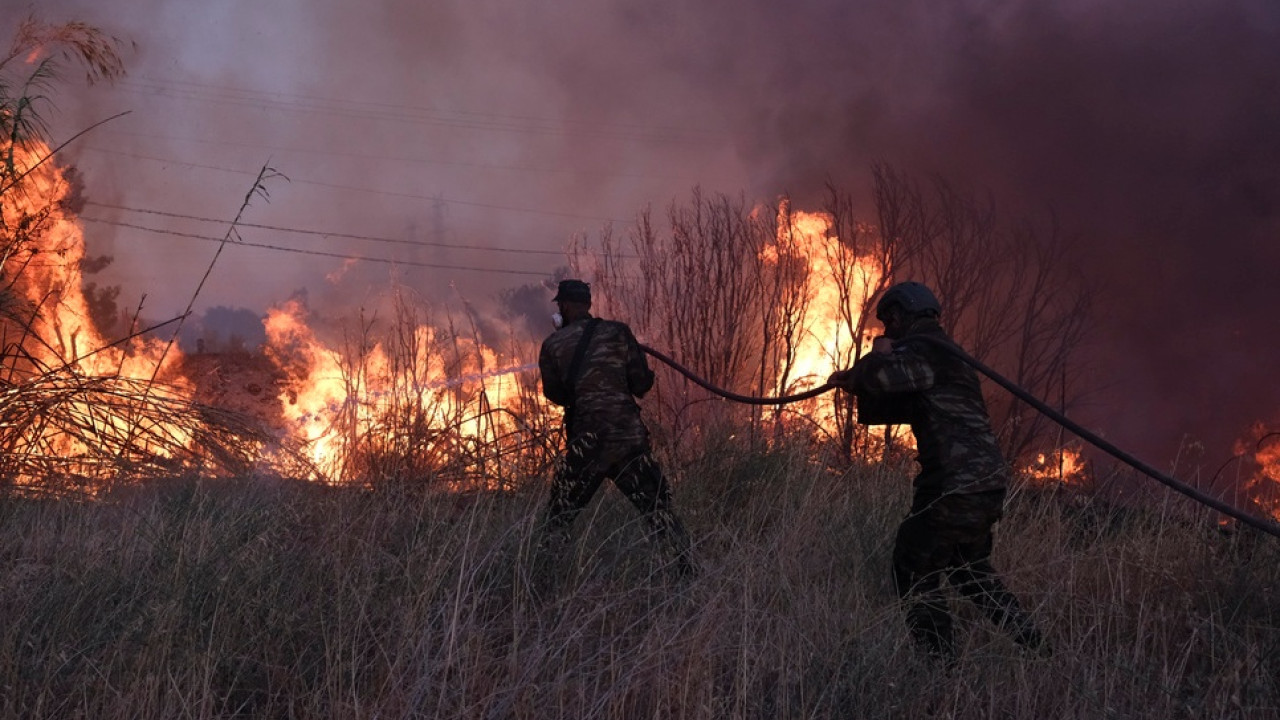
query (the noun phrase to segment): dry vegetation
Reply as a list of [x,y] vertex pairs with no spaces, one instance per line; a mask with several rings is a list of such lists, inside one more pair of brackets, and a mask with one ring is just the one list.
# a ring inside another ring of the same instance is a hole
[[[812,214],[798,211],[783,197],[776,212],[745,206],[741,199],[694,190],[687,202],[672,202],[662,226],[647,209],[632,229],[603,231],[596,252],[575,251],[571,259],[575,273],[595,279],[603,316],[625,318],[645,341],[672,354],[717,385],[765,396],[784,395],[821,384],[832,369],[850,367],[861,355],[877,295],[899,278],[923,281],[945,298],[944,324],[958,342],[981,361],[1004,370],[1009,379],[1066,411],[1080,398],[1078,352],[1087,329],[1090,291],[1063,256],[1064,238],[1029,221],[1001,222],[993,201],[972,196],[937,178],[925,187],[886,166],[874,168],[873,204],[862,209],[842,190],[832,185],[821,210],[820,241],[814,243]],[[683,383],[655,389],[655,411],[674,441],[698,444],[722,430],[723,407],[705,411],[708,393]],[[1000,393],[989,396],[993,421],[1008,456],[1023,459],[1061,439],[1031,408]],[[879,444],[857,422],[849,398],[836,396],[835,428],[827,431],[849,459]],[[816,403],[775,412],[752,407],[734,417],[757,439],[773,439],[780,416],[813,416]],[[821,367],[802,372],[805,349],[817,333],[821,348]]]
[[543,584],[527,562],[532,521],[544,498],[536,485],[516,492],[453,494],[387,485],[376,492],[264,481],[170,481],[84,504],[6,498],[0,506],[0,718],[342,717],[563,718],[841,718],[845,717],[1272,718],[1280,711],[1280,554],[1271,537],[1219,534],[1210,524],[1067,502],[1028,490],[1015,494],[1000,532],[997,563],[1046,629],[1055,650],[1050,657],[1029,656],[960,604],[965,652],[957,669],[944,674],[912,650],[887,577],[891,529],[907,504],[907,476],[888,466],[835,472],[780,449],[760,456],[724,451],[677,469],[676,499],[695,538],[704,573],[682,584],[656,565],[630,507],[614,490],[605,491],[582,522],[575,555],[556,585]]
[[[861,459],[873,438],[842,405],[835,432],[817,431],[802,413],[727,407],[665,374],[645,406],[703,570],[697,578],[677,581],[645,544],[633,510],[613,489],[602,492],[579,525],[578,543],[557,570],[532,565],[529,546],[556,443],[555,419],[527,384],[513,411],[486,403],[485,386],[458,391],[444,416],[423,394],[420,351],[438,352],[453,375],[473,368],[479,328],[446,322],[435,346],[418,342],[419,311],[398,301],[388,328],[357,322],[339,369],[352,401],[334,424],[346,486],[306,482],[258,462],[274,439],[241,414],[178,400],[155,381],[80,373],[76,355],[43,353],[58,344],[37,332],[43,305],[20,300],[27,255],[50,215],[38,211],[5,221],[0,296],[4,353],[0,391],[0,718],[791,718],[1274,718],[1280,706],[1280,544],[1250,531],[1218,532],[1213,519],[1153,495],[1143,512],[1108,506],[1092,495],[1062,496],[1020,486],[1001,526],[996,561],[1051,638],[1052,655],[1028,655],[960,604],[965,653],[948,673],[913,651],[887,573],[893,528],[908,504],[909,465]],[[626,237],[606,236],[602,255],[575,259],[597,277],[605,314],[630,319],[644,338],[671,351],[717,383],[759,394],[791,391],[814,279],[790,246],[788,205],[768,219],[730,199],[697,194],[659,231],[647,213]],[[990,208],[938,183],[927,190],[880,168],[875,226],[858,224],[850,201],[833,188],[828,206],[832,234],[875,268],[908,268],[954,300],[960,340],[1040,395],[1068,398],[1070,356],[1086,298],[1058,271],[1052,243],[1024,228],[1000,229]],[[23,25],[20,42],[62,44],[100,78],[119,73],[110,44],[87,27]],[[0,115],[10,151],[39,130],[27,90],[53,80],[53,66],[41,65],[31,82],[0,86]],[[1042,440],[1045,432],[1013,405],[997,408],[1006,448],[1021,453]],[[864,307],[884,279],[862,288],[850,255],[834,251],[828,266],[849,307]],[[374,414],[359,415],[374,344],[385,352],[392,380]],[[22,191],[24,172],[8,152],[0,202]],[[860,350],[852,343],[832,350],[831,367],[849,365]],[[90,493],[31,494],[35,480],[60,491],[87,481]],[[841,316],[851,338],[862,337],[861,314]],[[1006,263],[997,279],[978,259],[994,256]],[[69,437],[81,454],[59,453]]]
[[[65,495],[95,493],[105,484],[199,472],[237,476],[256,466],[266,451],[276,449],[284,465],[299,468],[302,463],[291,449],[244,416],[190,401],[180,386],[184,383],[157,360],[145,374],[124,371],[129,357],[147,351],[142,330],[110,343],[98,342],[77,304],[83,245],[66,233],[67,218],[77,201],[69,180],[55,169],[58,148],[48,147],[43,113],[52,105],[51,92],[69,60],[84,68],[89,82],[114,79],[124,73],[117,41],[79,22],[51,26],[29,18],[18,25],[8,52],[0,57],[0,488]],[[249,194],[261,193],[261,176]]]

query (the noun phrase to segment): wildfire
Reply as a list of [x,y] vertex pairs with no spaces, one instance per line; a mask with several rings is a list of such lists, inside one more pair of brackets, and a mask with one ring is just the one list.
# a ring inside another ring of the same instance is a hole
[[[6,194],[3,209],[4,227],[10,228],[30,227],[39,231],[19,234],[9,245],[0,267],[5,278],[14,279],[27,301],[37,310],[30,322],[33,334],[46,340],[49,346],[35,349],[36,359],[52,366],[70,363],[87,375],[113,374],[128,377],[151,377],[164,349],[160,341],[138,339],[123,347],[109,347],[90,320],[88,305],[82,290],[81,265],[85,255],[84,240],[79,224],[64,212],[63,205],[69,186],[62,172],[51,161],[36,166],[50,150],[40,143],[30,149],[16,148],[15,161],[18,176],[27,173],[18,189]],[[181,359],[176,355],[165,360],[165,370],[175,367]]]
[[[67,468],[105,451],[98,445],[122,443],[119,456],[126,460],[136,454],[166,457],[190,440],[187,427],[164,422],[158,407],[181,399],[189,389],[172,370],[181,362],[176,350],[164,356],[164,342],[139,338],[110,346],[92,324],[80,277],[85,245],[79,225],[64,209],[70,186],[63,172],[48,157],[51,150],[41,142],[13,143],[13,170],[2,202],[0,277],[19,302],[1,322],[7,355],[0,380],[7,398],[6,440],[13,455],[33,457],[50,456]],[[55,419],[37,419],[49,408],[57,408]]]
[[1280,520],[1280,431],[1269,427],[1263,423],[1256,423],[1245,437],[1236,443],[1236,455],[1252,460],[1252,474],[1242,485],[1242,493],[1256,507],[1265,514],[1276,520]]
[[[187,365],[178,349],[159,339],[136,338],[111,346],[94,327],[80,274],[86,250],[80,226],[64,206],[70,183],[48,156],[49,148],[34,142],[15,149],[14,165],[21,182],[4,194],[2,278],[27,301],[25,316],[3,322],[6,344],[21,343],[21,353],[9,353],[0,388],[7,401],[1,423],[10,458],[62,469],[41,471],[79,476],[112,476],[136,457],[169,458],[181,453],[188,462],[202,463],[210,439],[238,444],[242,429],[254,440],[231,450],[266,454],[265,461],[275,461],[266,447],[305,448],[314,474],[331,481],[364,478],[398,462],[400,471],[427,472],[448,467],[466,473],[480,465],[495,464],[511,444],[529,441],[518,418],[529,391],[516,374],[534,366],[504,364],[498,353],[477,340],[417,323],[410,312],[399,312],[388,337],[376,342],[365,334],[336,346],[321,340],[301,301],[288,301],[271,310],[265,320],[268,341],[263,351],[285,377],[279,399],[284,422],[273,439],[253,434],[249,422],[213,431],[207,425],[211,409],[194,405],[197,384],[181,375]],[[48,407],[56,407],[58,420],[47,421]]]
[[424,473],[446,466],[477,463],[486,455],[500,454],[506,442],[522,430],[515,419],[528,394],[515,374],[537,366],[530,364],[503,367],[496,352],[479,341],[455,336],[445,337],[436,329],[400,313],[393,342],[366,339],[338,350],[320,339],[309,323],[307,307],[296,299],[270,309],[265,322],[268,339],[265,351],[289,378],[280,396],[288,431],[303,443],[316,466],[327,479],[347,479],[376,461],[408,463],[405,468]]
[[[447,468],[465,474],[487,464],[484,477],[516,471],[499,461],[506,450],[529,439],[519,412],[528,402],[529,389],[516,374],[537,366],[529,363],[513,365],[478,340],[432,328],[398,305],[395,325],[382,340],[371,340],[366,325],[357,338],[329,345],[310,324],[306,306],[295,299],[271,309],[264,322],[268,340],[263,352],[285,377],[279,399],[284,422],[273,437],[261,435],[251,421],[229,420],[234,426],[209,427],[209,419],[231,417],[194,404],[197,384],[182,376],[190,368],[177,348],[160,339],[135,338],[111,346],[93,325],[80,274],[86,250],[80,226],[64,205],[71,185],[49,156],[49,148],[34,142],[15,149],[14,166],[21,181],[3,195],[4,252],[0,256],[2,279],[26,301],[25,316],[2,321],[6,345],[21,344],[21,352],[8,354],[0,384],[6,402],[0,423],[9,457],[79,477],[110,477],[139,458],[170,458],[182,454],[186,463],[203,464],[209,454],[250,456],[249,465],[302,446],[311,460],[310,472],[326,480],[364,479],[382,472],[427,472]],[[48,408],[55,407],[58,418],[48,421]],[[211,449],[209,442],[232,445]]]
[[[850,247],[831,234],[831,217],[826,214],[791,210],[784,204],[779,210],[779,229],[776,243],[763,250],[764,259],[779,266],[796,262],[801,296],[795,306],[804,309],[796,315],[799,327],[789,360],[784,360],[779,369],[777,385],[781,392],[793,392],[818,386],[835,370],[849,367],[857,357],[871,348],[871,338],[862,332],[861,309],[881,279],[880,267],[867,258],[857,256]],[[815,418],[825,430],[835,431],[835,421],[827,401],[822,416]]]
[[[267,340],[261,351],[277,373],[269,383],[278,387],[279,412],[263,413],[281,447],[303,447],[313,476],[329,481],[367,481],[379,477],[427,475],[492,479],[505,473],[526,472],[506,454],[544,443],[556,412],[538,397],[535,383],[524,382],[534,349],[516,342],[504,353],[480,341],[479,332],[459,333],[452,323],[423,323],[398,293],[391,323],[377,328],[361,319],[356,330],[334,339],[317,327],[303,300],[288,300],[269,310],[264,320]],[[42,146],[16,156],[19,173],[31,169],[20,192],[5,193],[4,229],[39,227],[39,231],[13,236],[0,268],[38,311],[29,319],[29,335],[43,339],[26,367],[7,367],[10,384],[28,381],[55,367],[82,377],[125,379],[145,397],[193,405],[197,385],[181,375],[197,368],[162,340],[137,338],[111,347],[92,324],[79,270],[86,253],[80,227],[64,207],[69,182],[51,161],[35,166],[49,151]],[[780,230],[759,256],[779,277],[787,295],[786,340],[775,347],[775,394],[791,394],[819,385],[834,370],[848,367],[871,347],[861,312],[883,282],[884,265],[856,253],[855,244],[834,236],[828,214],[794,211],[785,205],[777,209]],[[130,406],[105,414],[86,398],[73,399],[78,412],[131,443],[140,419]],[[29,437],[13,447],[72,457],[86,454],[97,441],[92,434],[64,433],[56,438]],[[166,439],[155,452],[163,456],[193,443],[192,425],[168,422],[162,416],[146,418],[147,432]],[[829,396],[792,409],[832,437],[839,436],[840,424]],[[1073,478],[1083,472],[1077,452],[1060,459],[1043,459],[1037,477]],[[867,435],[867,451],[915,445],[903,427],[892,436]],[[271,463],[270,438],[254,451]],[[537,447],[528,457],[547,458],[545,450]],[[268,383],[252,383],[255,396]],[[352,266],[348,261],[332,280]]]
[[1088,481],[1087,465],[1078,448],[1064,447],[1053,451],[1039,453],[1034,461],[1022,469],[1022,475],[1039,485],[1052,485],[1070,487],[1084,487]]

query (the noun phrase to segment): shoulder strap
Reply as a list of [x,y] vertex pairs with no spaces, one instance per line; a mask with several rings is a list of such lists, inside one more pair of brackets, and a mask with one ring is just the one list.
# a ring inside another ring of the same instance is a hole
[[569,369],[567,383],[570,393],[576,393],[576,384],[582,371],[582,364],[591,340],[600,321],[599,318],[591,318],[587,322],[577,345],[573,359]]

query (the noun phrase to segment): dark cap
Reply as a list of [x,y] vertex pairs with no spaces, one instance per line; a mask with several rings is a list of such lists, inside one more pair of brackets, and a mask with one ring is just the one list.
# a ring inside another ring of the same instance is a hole
[[591,298],[590,288],[587,283],[577,279],[567,279],[559,282],[557,293],[552,302],[574,302],[591,303]]

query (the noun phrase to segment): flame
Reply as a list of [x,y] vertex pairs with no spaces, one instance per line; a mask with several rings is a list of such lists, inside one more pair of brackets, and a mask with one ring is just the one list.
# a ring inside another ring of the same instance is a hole
[[[782,393],[798,392],[821,384],[835,370],[846,368],[870,349],[872,338],[864,332],[862,337],[855,337],[862,325],[861,308],[881,280],[881,270],[871,259],[857,256],[851,247],[832,234],[832,218],[828,213],[793,211],[785,203],[778,209],[779,229],[775,244],[764,248],[761,255],[765,261],[780,266],[789,262],[798,263],[803,306],[790,364],[784,362],[778,371],[777,386]],[[836,426],[830,401],[818,405],[811,416],[824,430],[834,433]]]
[[[82,288],[81,265],[86,253],[81,228],[64,206],[70,186],[62,170],[51,160],[48,146],[34,139],[23,143],[12,143],[15,179],[0,203],[3,220],[5,252],[0,257],[0,275],[34,310],[20,310],[21,320],[5,319],[7,341],[21,344],[25,357],[12,359],[3,370],[8,387],[18,387],[52,377],[107,377],[140,380],[154,397],[181,397],[191,389],[175,371],[182,359],[175,348],[166,355],[163,341],[136,338],[111,346],[94,327]],[[11,452],[20,453],[26,448],[53,448],[65,457],[77,457],[93,439],[58,433],[55,428],[32,429]],[[73,398],[67,406],[95,417],[104,425],[102,432],[128,432],[129,424],[138,421],[118,414],[95,412],[95,408],[77,407]],[[176,426],[159,428],[162,433],[180,443],[187,441],[185,428]]]
[[[39,217],[44,231],[32,234],[32,245],[5,257],[0,267],[5,277],[19,276],[17,283],[28,301],[39,310],[30,325],[35,334],[51,342],[51,346],[38,351],[39,359],[52,363],[70,363],[85,374],[147,378],[153,374],[164,350],[163,343],[156,340],[135,340],[125,347],[110,347],[91,322],[88,304],[83,293],[80,268],[85,256],[83,233],[76,220],[64,212],[62,204],[70,187],[63,174],[51,161],[34,167],[50,150],[41,143],[28,148],[16,147],[15,162],[19,175],[27,172],[20,189],[6,194],[3,210],[5,227],[16,227],[24,218]],[[164,370],[173,369],[180,361],[180,354],[166,359]]]
[[1049,452],[1038,453],[1035,460],[1022,469],[1022,475],[1039,485],[1052,486],[1065,486],[1081,488],[1087,486],[1089,478],[1087,465],[1078,447],[1063,447]]
[[[822,381],[842,363],[847,362],[852,350],[860,345],[863,352],[870,348],[870,338],[854,338],[853,333],[860,317],[860,308],[855,301],[869,295],[880,276],[879,269],[866,259],[858,257],[836,237],[830,235],[831,219],[827,214],[792,211],[789,231],[780,233],[778,246],[770,248],[775,259],[780,250],[807,261],[808,278],[805,286],[808,304],[791,372],[792,376],[815,385]],[[837,270],[842,264],[855,268],[856,285],[842,297],[841,284],[836,276]]]
[[[538,366],[534,363],[504,366],[498,353],[477,340],[446,335],[430,325],[413,323],[408,328],[402,315],[394,342],[369,340],[340,349],[322,340],[311,326],[308,308],[300,300],[291,300],[270,309],[265,320],[268,341],[264,350],[288,377],[280,396],[288,431],[303,443],[322,477],[331,481],[352,480],[358,464],[380,453],[419,458],[427,466],[456,465],[461,458],[501,452],[504,441],[521,430],[515,418],[529,399],[517,376]],[[414,437],[403,434],[412,428]]]
[[1241,486],[1241,492],[1260,512],[1280,522],[1280,429],[1258,421],[1253,425],[1248,433],[1236,443],[1236,455],[1252,462],[1251,475]]
[[326,282],[335,285],[339,284],[342,280],[357,263],[359,261],[349,258],[343,261],[340,267],[330,272],[325,276]]
[[289,380],[280,396],[288,429],[307,446],[311,460],[323,469],[329,469],[327,460],[335,454],[333,426],[350,393],[345,383],[339,354],[326,347],[316,339],[314,331],[306,322],[307,312],[300,300],[290,300],[270,310],[264,322],[267,338],[266,353],[286,374]]

